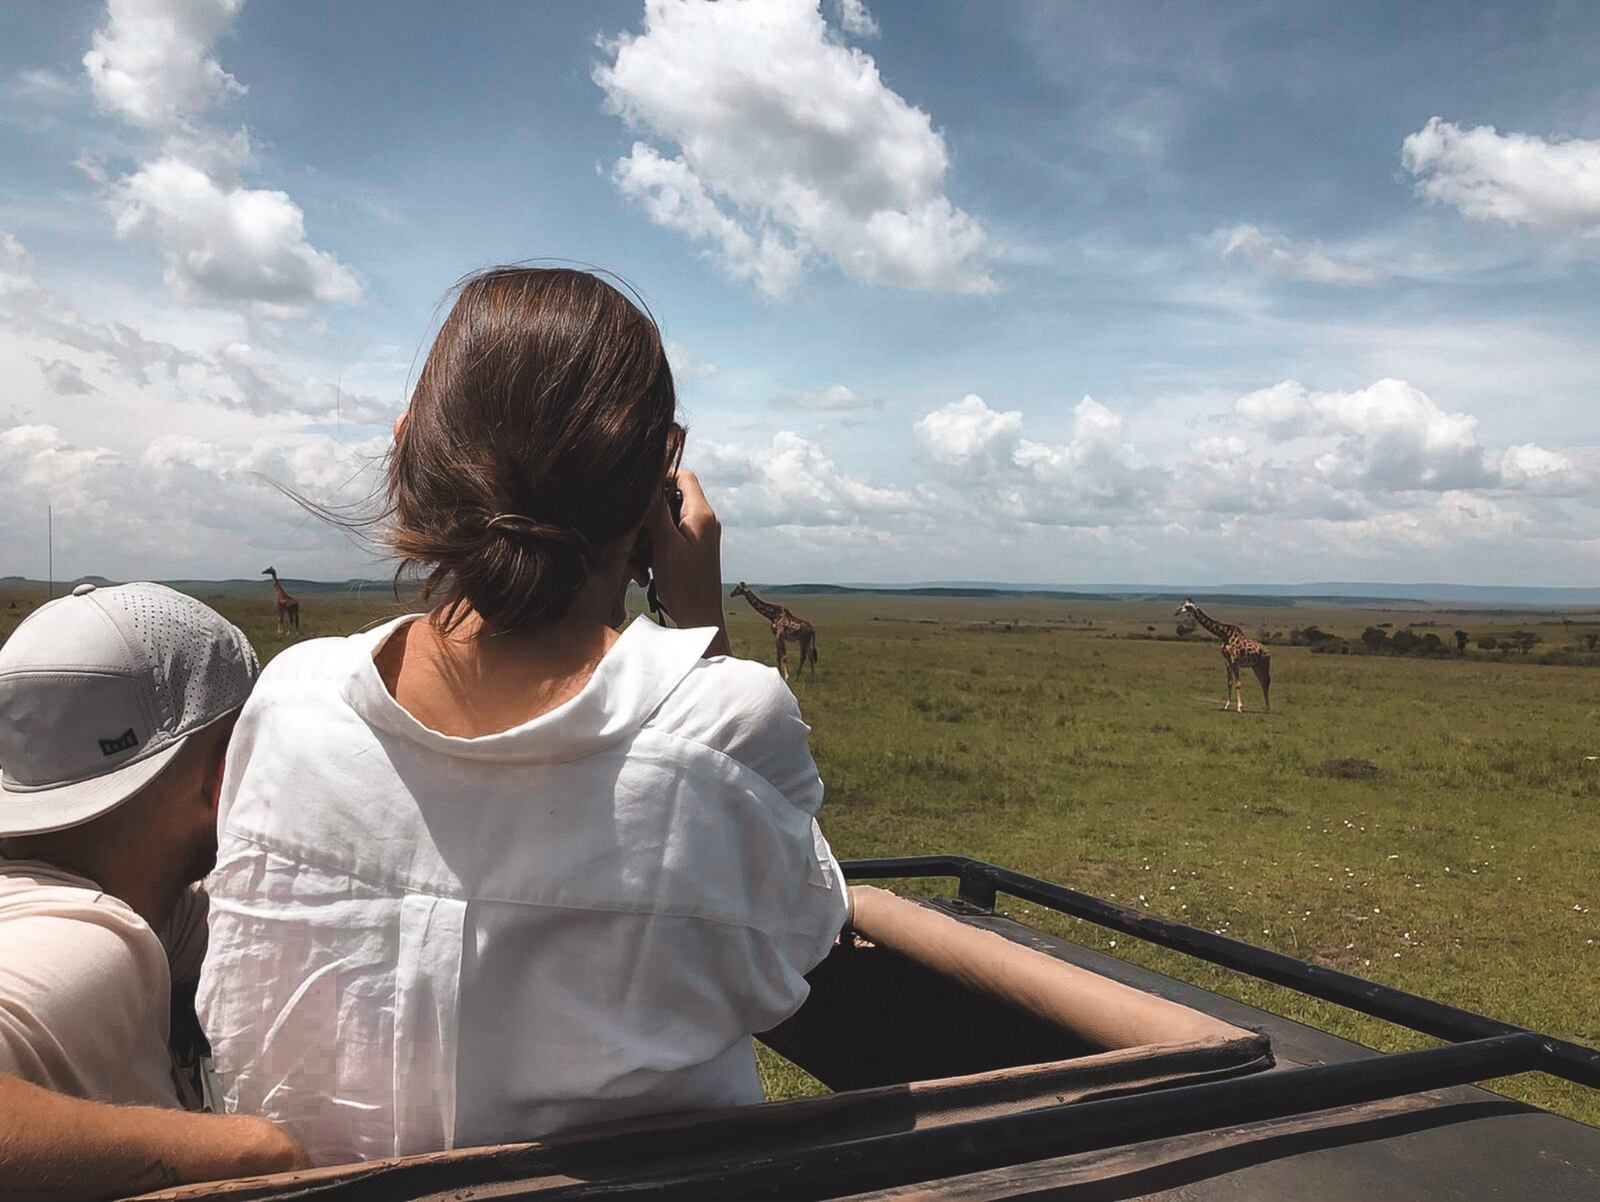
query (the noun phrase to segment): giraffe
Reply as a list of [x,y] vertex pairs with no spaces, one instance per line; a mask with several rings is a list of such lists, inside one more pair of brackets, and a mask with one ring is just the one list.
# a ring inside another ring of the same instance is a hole
[[300,627],[300,603],[282,586],[274,567],[270,566],[261,573],[271,576],[275,593],[277,617],[277,633],[282,638],[290,627],[297,632]]
[[784,679],[789,679],[785,644],[792,639],[800,643],[800,665],[797,673],[810,664],[813,678],[815,677],[817,660],[816,633],[811,623],[797,617],[784,607],[760,598],[748,585],[741,581],[729,596],[734,597],[743,596],[752,608],[770,622],[775,642],[777,668]]
[[1243,697],[1240,668],[1247,666],[1253,669],[1263,691],[1264,708],[1270,713],[1270,652],[1259,643],[1245,636],[1241,627],[1217,621],[1204,613],[1192,600],[1187,598],[1175,611],[1174,616],[1190,615],[1195,622],[1223,641],[1221,650],[1226,664],[1228,696],[1222,709],[1228,709],[1237,695],[1237,711],[1243,713]]

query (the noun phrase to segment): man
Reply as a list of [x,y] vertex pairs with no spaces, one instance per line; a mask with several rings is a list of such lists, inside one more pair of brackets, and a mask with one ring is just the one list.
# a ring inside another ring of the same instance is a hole
[[205,943],[205,896],[194,884],[209,871],[216,855],[216,810],[229,732],[260,668],[244,634],[201,603],[154,583],[98,588],[87,584],[31,614],[0,649],[0,1199],[58,1194],[79,1197],[125,1195],[160,1186],[303,1167],[304,1157],[292,1137],[264,1119],[184,1113],[199,1104],[197,1057],[182,1065],[169,1044],[171,1017],[193,1009],[172,1002],[191,999]]

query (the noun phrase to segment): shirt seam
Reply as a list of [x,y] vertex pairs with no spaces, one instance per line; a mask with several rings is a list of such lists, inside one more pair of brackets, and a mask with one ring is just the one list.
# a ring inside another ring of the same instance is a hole
[[[402,892],[406,894],[460,902],[465,905],[478,902],[552,910],[645,917],[678,918],[705,922],[724,927],[769,935],[810,932],[813,926],[783,926],[776,929],[698,914],[666,909],[632,909],[600,905],[578,905],[555,902],[485,896],[453,896],[417,888],[397,882],[376,880],[343,865],[336,865],[297,851],[292,855],[299,861],[317,869],[353,879],[375,888]],[[265,853],[284,855],[291,854],[256,837],[229,828],[224,836],[245,842]]]

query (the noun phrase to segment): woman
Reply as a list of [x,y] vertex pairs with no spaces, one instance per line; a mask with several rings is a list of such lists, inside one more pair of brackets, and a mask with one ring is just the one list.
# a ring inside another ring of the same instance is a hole
[[[383,538],[403,566],[422,570],[427,611],[349,638],[312,640],[281,653],[263,674],[238,723],[224,782],[208,956],[199,996],[225,1106],[285,1122],[319,1164],[516,1140],[616,1117],[760,1101],[751,1037],[794,1012],[848,913],[842,874],[813,820],[823,794],[794,697],[771,669],[731,657],[720,599],[720,527],[693,474],[676,468],[682,440],[671,375],[655,325],[610,285],[581,271],[498,268],[466,282],[428,357],[388,462]],[[644,583],[647,564],[677,630],[638,620],[619,634],[628,580]],[[665,498],[673,486],[682,492],[680,521]]]

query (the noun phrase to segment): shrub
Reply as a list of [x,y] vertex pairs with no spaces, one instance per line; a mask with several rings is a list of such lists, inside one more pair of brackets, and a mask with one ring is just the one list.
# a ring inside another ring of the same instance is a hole
[[1477,645],[1478,649],[1486,651],[1493,651],[1497,649],[1499,645],[1498,641],[1492,636],[1484,636],[1478,640]]
[[1369,626],[1361,633],[1360,640],[1367,648],[1369,652],[1376,654],[1383,652],[1390,638],[1384,629],[1374,626]]
[[1390,645],[1395,653],[1403,655],[1412,654],[1424,641],[1410,629],[1406,628],[1395,631],[1390,640]]
[[1290,640],[1293,645],[1304,645],[1314,647],[1337,637],[1333,634],[1323,631],[1314,624],[1303,628],[1293,628],[1290,633]]
[[1516,630],[1510,636],[1510,641],[1522,655],[1527,655],[1535,645],[1543,640],[1538,633],[1524,630]]

